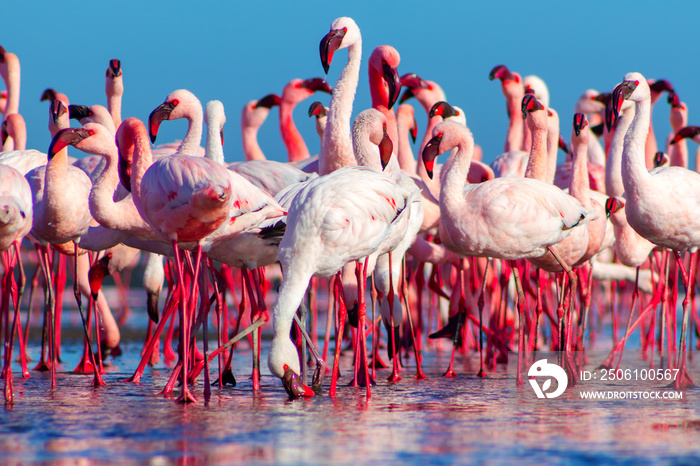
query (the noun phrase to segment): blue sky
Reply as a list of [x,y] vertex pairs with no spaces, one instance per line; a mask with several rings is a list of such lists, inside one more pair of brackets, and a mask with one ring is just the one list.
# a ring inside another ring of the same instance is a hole
[[[188,88],[202,100],[220,99],[226,107],[225,150],[227,162],[241,160],[240,111],[245,102],[272,92],[279,93],[290,79],[324,76],[317,47],[333,19],[340,16],[353,16],[363,34],[363,65],[354,110],[355,114],[370,106],[366,61],[374,47],[389,43],[401,53],[400,75],[411,71],[441,84],[450,102],[465,109],[469,125],[489,162],[502,151],[506,128],[505,104],[498,83],[488,81],[488,72],[499,63],[523,74],[537,74],[549,84],[552,107],[560,112],[562,135],[569,140],[574,102],[588,87],[608,92],[628,71],[639,71],[648,78],[669,79],[689,109],[689,124],[700,124],[694,110],[700,107],[697,90],[698,64],[693,52],[697,45],[696,27],[700,4],[689,2],[587,2],[536,1],[528,2],[381,2],[371,1],[237,2],[127,1],[117,2],[9,2],[3,6],[3,24],[0,45],[19,56],[22,68],[21,112],[28,124],[28,147],[46,152],[50,140],[47,129],[48,103],[38,101],[43,90],[49,86],[67,94],[73,103],[105,105],[104,73],[110,59],[120,58],[124,72],[125,91],[122,115],[146,120],[149,114],[173,89]],[[261,146],[270,159],[284,160],[286,155],[278,132],[277,109],[273,111],[259,134]],[[305,115],[312,98],[295,109],[295,121],[313,154],[319,149],[313,121]],[[669,131],[667,103],[660,101],[653,116],[658,140],[663,140]],[[183,120],[162,125],[158,143],[183,137],[186,125]],[[327,79],[333,85],[348,55],[343,50],[336,55]],[[420,135],[425,127],[425,116],[416,106]],[[327,104],[330,96],[318,94],[316,98]]]

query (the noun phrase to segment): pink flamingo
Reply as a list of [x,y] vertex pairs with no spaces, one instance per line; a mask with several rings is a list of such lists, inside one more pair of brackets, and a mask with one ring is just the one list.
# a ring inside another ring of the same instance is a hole
[[269,113],[271,108],[280,104],[281,98],[275,94],[269,94],[264,97],[256,101],[249,101],[243,108],[241,114],[241,131],[244,157],[246,161],[254,160],[267,159],[266,158],[257,141],[257,134],[260,127],[263,124]]
[[281,95],[279,106],[279,118],[280,130],[284,144],[287,150],[289,163],[300,162],[309,158],[310,156],[308,149],[301,135],[294,124],[292,113],[297,104],[308,98],[316,92],[323,92],[331,94],[332,89],[324,79],[320,78],[311,78],[306,80],[294,79],[286,84]]
[[686,275],[680,253],[690,249],[694,251],[700,244],[700,226],[693,212],[699,208],[697,200],[700,196],[700,175],[680,167],[663,167],[648,173],[644,161],[644,148],[649,130],[651,111],[651,90],[645,78],[639,73],[633,72],[625,75],[623,82],[616,87],[613,93],[613,109],[617,114],[623,99],[634,103],[635,115],[625,135],[622,158],[623,184],[627,195],[625,207],[628,222],[640,235],[657,245],[673,250],[681,270],[686,292],[681,333],[681,350],[677,362],[680,372],[673,384],[675,388],[686,388],[694,385],[686,369],[686,343],[690,298],[688,290],[695,277],[695,252],[691,252],[689,270]]

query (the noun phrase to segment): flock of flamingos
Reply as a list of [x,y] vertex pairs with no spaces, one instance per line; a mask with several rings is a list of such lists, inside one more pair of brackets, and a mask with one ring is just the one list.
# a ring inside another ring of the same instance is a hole
[[[213,385],[236,384],[231,365],[234,347],[243,339],[253,347],[253,389],[260,389],[261,327],[271,320],[274,328],[267,364],[292,399],[320,392],[326,372],[331,376],[329,395],[336,396],[342,347],[353,348],[351,385],[365,387],[368,398],[387,357],[391,362],[389,381],[398,383],[409,359],[419,379],[425,336],[452,340],[452,359],[444,375],[452,377],[455,351],[480,353],[480,378],[518,349],[517,385],[523,385],[523,371],[537,349],[555,350],[573,385],[585,359],[583,354],[601,316],[612,319],[615,343],[603,366],[618,369],[626,341],[639,328],[642,354],[653,364],[657,354],[662,368],[678,369],[673,388],[694,386],[686,368],[688,342],[700,321],[693,303],[700,224],[700,175],[687,169],[687,137],[700,143],[700,128],[687,126],[687,110],[670,83],[629,72],[609,94],[587,90],[563,122],[572,121],[569,146],[559,133],[560,122],[543,81],[535,76],[523,77],[500,64],[488,76],[500,83],[510,117],[504,151],[490,166],[483,163],[462,109],[448,102],[439,85],[413,74],[398,75],[399,52],[387,45],[374,48],[367,62],[372,105],[351,119],[362,59],[361,31],[350,17],[337,18],[319,44],[321,63],[327,73],[338,50],[348,48],[348,59],[333,89],[321,78],[289,81],[280,96],[271,94],[245,105],[241,121],[245,161],[225,165],[222,145],[225,116],[221,101],[202,104],[189,90],[174,90],[149,116],[148,124],[132,117],[121,121],[122,75],[120,60],[110,60],[106,75],[107,107],[70,105],[66,96],[48,88],[41,98],[49,101],[51,142],[47,152],[26,149],[26,127],[19,111],[20,66],[17,56],[0,48],[0,70],[7,89],[1,100],[3,116],[0,161],[0,246],[3,270],[0,313],[5,401],[13,403],[12,364],[17,357],[24,377],[30,376],[26,351],[30,312],[23,325],[19,310],[25,285],[45,287],[41,355],[35,370],[51,371],[53,387],[60,358],[61,301],[70,268],[85,335],[84,355],[75,371],[93,374],[93,384],[102,385],[103,358],[119,353],[119,328],[100,289],[102,278],[127,266],[142,251],[149,254],[144,276],[150,325],[140,364],[129,381],[138,383],[147,365],[163,355],[175,363],[163,395],[179,390],[179,402],[197,401],[192,388],[201,374],[205,400]],[[295,106],[317,92],[332,93],[328,109],[316,101],[308,108],[322,143],[319,154],[312,158],[291,116]],[[257,132],[274,106],[279,107],[280,129],[290,162],[267,161],[257,142]],[[651,125],[652,107],[665,91],[671,106],[670,119],[673,132],[659,152]],[[161,123],[180,118],[188,119],[188,131],[180,142],[154,146]],[[411,97],[428,113],[428,125],[416,159],[409,138],[418,136]],[[283,275],[270,314],[265,301],[276,269]],[[678,279],[686,286],[681,323],[676,319]],[[38,257],[34,279],[28,279],[20,258]],[[320,306],[328,297],[325,333],[318,327]],[[210,382],[210,363],[218,359],[218,382]],[[68,156],[68,145],[89,155],[77,159]],[[557,166],[557,150],[569,153],[568,162]],[[159,310],[159,293],[167,280],[167,297]],[[332,332],[336,334],[333,361],[328,360]],[[205,122],[206,147],[199,147]]]

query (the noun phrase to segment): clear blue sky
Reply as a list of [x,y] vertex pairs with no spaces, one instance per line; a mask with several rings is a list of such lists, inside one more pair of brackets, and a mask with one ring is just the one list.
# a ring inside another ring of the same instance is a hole
[[[147,119],[149,113],[173,90],[187,87],[204,102],[218,98],[226,107],[225,150],[227,162],[241,160],[240,111],[245,102],[272,92],[279,93],[289,79],[324,76],[317,46],[337,16],[353,16],[363,34],[363,61],[354,114],[370,106],[366,62],[374,46],[391,44],[401,53],[400,73],[414,72],[443,86],[449,101],[465,109],[469,125],[489,162],[502,150],[506,127],[505,103],[498,84],[487,79],[490,69],[500,63],[523,75],[537,74],[549,84],[552,106],[560,113],[562,134],[569,140],[574,102],[588,87],[608,92],[629,71],[640,71],[648,78],[668,78],[689,108],[689,124],[700,124],[700,98],[698,94],[697,29],[700,5],[694,2],[588,1],[416,2],[245,1],[207,2],[128,0],[117,2],[6,2],[2,9],[3,22],[0,44],[20,57],[22,72],[20,111],[28,124],[28,147],[46,151],[50,140],[47,129],[48,103],[38,101],[43,90],[49,86],[67,94],[73,103],[105,105],[104,73],[111,58],[121,59],[125,85],[123,115]],[[267,157],[283,161],[286,156],[278,131],[277,110],[273,111],[260,133],[260,143]],[[313,123],[306,115],[310,99],[295,110],[295,120],[313,154],[319,149]],[[654,116],[657,138],[663,140],[669,132],[667,103],[659,101]],[[183,137],[186,124],[182,121],[162,124],[159,143]],[[348,55],[343,50],[336,55],[327,79],[333,85]],[[423,111],[416,107],[420,134],[426,126]],[[327,105],[329,95],[316,96]]]

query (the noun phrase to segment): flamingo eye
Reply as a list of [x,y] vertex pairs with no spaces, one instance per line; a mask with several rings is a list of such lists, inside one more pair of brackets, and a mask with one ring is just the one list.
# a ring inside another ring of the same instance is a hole
[[483,176],[481,180],[481,182],[485,182],[489,180],[488,179],[486,176]]
[[285,371],[289,369],[289,366],[286,364],[283,365],[283,370],[285,370]]
[[93,130],[89,130],[88,133],[89,136],[93,136],[95,133],[95,131]]
[[455,114],[455,116],[460,116],[460,112],[458,111],[456,111]]
[[107,258],[111,259],[112,257],[112,253],[107,253]]
[[344,27],[343,30],[344,33],[347,33],[347,27]]
[[295,89],[296,88],[298,89],[302,87],[301,84],[302,83],[296,83],[295,85]]
[[175,106],[179,105],[179,100],[175,99],[176,100],[172,100],[171,102],[173,106]]

